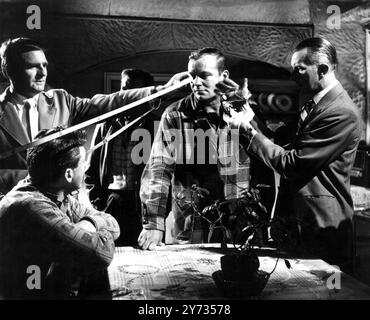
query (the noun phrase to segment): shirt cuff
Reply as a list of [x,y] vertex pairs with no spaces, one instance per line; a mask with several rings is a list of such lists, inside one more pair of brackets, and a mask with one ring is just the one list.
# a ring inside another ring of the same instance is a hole
[[80,221],[82,220],[86,220],[91,222],[95,227],[97,231],[106,226],[106,219],[102,217],[95,215],[97,216],[85,216],[80,219]]
[[152,221],[149,217],[148,222],[149,223],[143,224],[143,228],[146,230],[154,230],[165,231],[165,220],[164,218],[156,217]]
[[88,221],[93,224],[96,230],[98,230],[98,225],[96,221],[92,218],[87,216],[83,217],[79,220],[79,222],[84,220]]

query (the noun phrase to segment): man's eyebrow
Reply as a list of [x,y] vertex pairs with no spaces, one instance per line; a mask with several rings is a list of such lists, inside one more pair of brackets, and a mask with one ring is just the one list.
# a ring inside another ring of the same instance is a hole
[[50,63],[47,61],[45,61],[41,63],[37,62],[25,62],[24,65],[27,66],[32,66],[43,65],[47,65]]
[[197,75],[199,76],[212,75],[212,73],[205,71],[200,72],[194,71],[193,72],[189,72],[189,74],[193,77],[197,76]]
[[198,74],[202,75],[212,75],[212,73],[207,71],[203,71]]

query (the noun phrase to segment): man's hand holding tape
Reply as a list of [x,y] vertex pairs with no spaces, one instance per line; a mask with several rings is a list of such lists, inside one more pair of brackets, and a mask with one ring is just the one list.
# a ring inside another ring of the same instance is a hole
[[[250,140],[258,132],[269,133],[267,128],[260,119],[256,117],[254,112],[250,105],[250,100],[251,94],[248,88],[246,78],[242,88],[235,82],[229,78],[226,78],[217,85],[218,92],[224,99],[236,106],[229,105],[231,106],[225,110],[223,117],[224,121],[233,129],[238,129],[241,134],[246,135]],[[241,104],[241,107],[237,106]]]

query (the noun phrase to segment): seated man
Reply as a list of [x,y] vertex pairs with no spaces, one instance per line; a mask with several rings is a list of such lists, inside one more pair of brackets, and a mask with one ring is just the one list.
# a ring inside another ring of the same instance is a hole
[[[0,297],[7,299],[25,299],[68,298],[72,287],[84,275],[108,266],[112,260],[114,252],[114,240],[118,238],[120,232],[118,224],[113,217],[105,213],[86,208],[77,201],[72,192],[78,190],[84,178],[85,164],[85,150],[83,146],[86,140],[83,132],[74,132],[61,138],[55,139],[30,149],[27,155],[27,163],[29,175],[10,191],[0,202]],[[36,137],[39,138],[59,130],[42,130]]]

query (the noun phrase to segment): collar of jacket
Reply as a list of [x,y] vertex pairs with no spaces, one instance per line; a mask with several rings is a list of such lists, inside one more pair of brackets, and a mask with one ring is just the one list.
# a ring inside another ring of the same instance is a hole
[[0,95],[0,126],[20,145],[22,145],[30,142],[29,138],[16,112],[15,108],[9,98],[11,94],[10,91],[10,86]]
[[339,83],[337,85],[332,88],[329,92],[327,92],[315,106],[309,114],[302,123],[299,130],[298,130],[297,134],[306,126],[308,122],[310,122],[312,118],[316,116],[325,110],[330,103],[340,94],[344,91],[344,90],[343,86]]
[[[178,111],[182,113],[188,118],[194,120],[200,127],[204,127],[204,123],[207,123],[207,128],[211,127],[210,123],[207,118],[207,113],[203,106],[199,105],[199,104],[195,97],[193,93],[188,96],[184,98],[184,103],[180,104]],[[219,114],[220,120],[220,124],[222,128],[226,126],[226,122],[224,122],[223,117],[224,108],[223,110],[221,99],[220,101],[220,116]]]
[[[52,90],[48,90],[50,91],[44,91],[40,92],[39,96],[41,97],[42,96],[44,97],[46,102],[51,105],[53,104],[53,94]],[[9,101],[11,93],[10,91],[10,87],[7,87],[4,91],[0,96],[0,103],[7,102]],[[2,111],[1,109],[0,111]]]
[[48,90],[50,91],[42,91],[39,95],[38,105],[44,105],[48,106],[49,109],[51,109],[55,108],[54,102],[54,98],[52,90]]
[[336,85],[329,91],[323,96],[317,104],[315,109],[318,110],[326,106],[340,94],[344,91],[344,90],[343,86],[339,83]]

